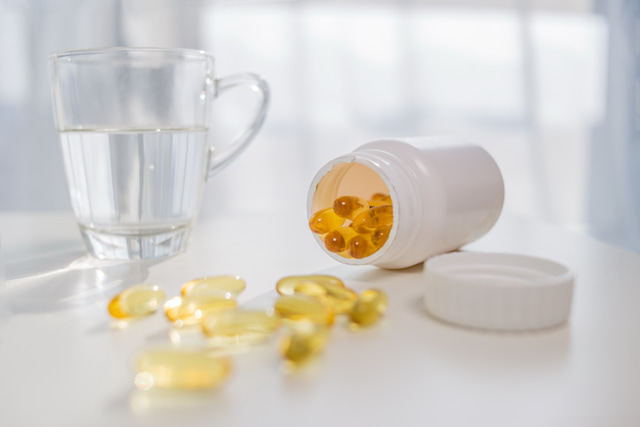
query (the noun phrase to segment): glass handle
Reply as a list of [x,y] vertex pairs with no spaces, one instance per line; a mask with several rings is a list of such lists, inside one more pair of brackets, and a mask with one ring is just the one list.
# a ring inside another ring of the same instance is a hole
[[264,121],[269,102],[270,94],[269,87],[266,81],[256,74],[248,73],[229,76],[221,78],[216,78],[214,82],[215,98],[230,89],[238,87],[248,87],[258,94],[261,99],[261,104],[251,124],[245,129],[233,138],[232,141],[221,149],[209,148],[207,175],[207,180],[209,179],[232,161],[246,148],[253,139],[261,127]]

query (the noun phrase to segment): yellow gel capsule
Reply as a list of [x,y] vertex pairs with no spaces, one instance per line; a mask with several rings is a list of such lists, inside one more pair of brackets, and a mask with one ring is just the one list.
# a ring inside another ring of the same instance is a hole
[[309,226],[312,232],[319,234],[324,234],[329,232],[341,226],[345,223],[345,218],[340,217],[334,212],[333,208],[328,208],[319,211],[313,214],[309,222]]
[[362,235],[358,235],[350,240],[349,245],[349,254],[354,258],[359,259],[367,257],[371,255],[376,252],[378,248],[372,244],[369,236]]
[[244,280],[238,276],[226,275],[224,276],[210,276],[197,279],[187,282],[182,287],[181,292],[183,296],[224,295],[228,295],[231,297],[236,297],[245,290],[246,284]]
[[358,295],[352,290],[344,286],[332,284],[321,284],[314,282],[302,282],[295,287],[295,292],[310,296],[319,299],[326,304],[330,305],[335,313],[336,314],[344,314],[349,313]]
[[305,295],[287,295],[279,298],[274,305],[275,312],[284,319],[295,322],[306,321],[321,325],[332,325],[334,320],[334,312],[331,306],[326,304],[319,300]]
[[210,338],[210,344],[223,346],[232,345],[248,345],[265,341],[269,336],[277,330],[280,325],[280,319],[275,313],[256,310],[227,310],[222,312],[208,316],[202,321],[202,326],[204,334]]
[[371,196],[371,201],[377,202],[381,202],[387,204],[392,204],[392,200],[390,195],[383,193],[376,193]]
[[371,233],[377,228],[384,226],[390,226],[393,222],[393,207],[390,205],[383,205],[370,208],[356,217],[351,226],[359,233]]
[[325,326],[309,323],[303,323],[286,334],[281,342],[280,349],[284,358],[295,365],[300,365],[309,360],[314,356],[318,354],[325,348],[329,335],[329,329]]
[[350,239],[358,234],[352,227],[340,227],[326,234],[324,238],[324,243],[327,250],[337,253],[342,252],[348,249],[348,243]]
[[175,297],[167,301],[164,305],[165,314],[170,321],[177,327],[198,325],[207,316],[218,312],[236,307],[237,303],[235,299],[227,298],[216,295],[207,295],[203,296],[191,296]]
[[339,216],[344,218],[353,220],[357,215],[363,212],[369,208],[369,204],[365,199],[355,196],[343,196],[338,198],[334,201],[333,208],[334,212]]
[[151,388],[182,390],[196,390],[212,388],[223,382],[228,376],[231,370],[231,363],[229,359],[211,357],[201,351],[191,351],[172,349],[150,350],[140,354],[135,363],[136,374],[135,379],[135,386],[141,390],[147,390]]
[[144,316],[155,312],[161,305],[165,298],[165,292],[156,285],[146,284],[139,284],[126,289],[114,297],[110,302],[108,306],[108,311],[114,318],[121,319],[126,319]]
[[332,284],[344,287],[344,283],[339,278],[328,275],[304,275],[302,276],[287,276],[279,280],[276,285],[277,292],[282,295],[293,295],[295,292],[295,287],[302,282],[314,282],[322,284]]
[[350,314],[351,321],[359,326],[370,326],[377,322],[384,314],[387,308],[388,303],[388,299],[386,295],[383,291],[375,289],[370,289],[362,292],[354,304]]
[[327,296],[327,292],[326,288],[322,285],[316,282],[310,281],[304,281],[297,284],[294,289],[295,294],[299,294],[298,293],[314,297],[315,298],[323,298]]
[[371,237],[371,242],[375,248],[381,248],[388,239],[390,232],[392,226],[388,225],[376,228]]

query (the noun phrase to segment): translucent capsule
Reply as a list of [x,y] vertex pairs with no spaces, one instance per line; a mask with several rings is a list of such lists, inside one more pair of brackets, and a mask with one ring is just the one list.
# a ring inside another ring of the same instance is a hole
[[339,278],[328,275],[304,275],[302,276],[287,276],[279,280],[276,285],[277,292],[282,295],[293,295],[295,292],[295,287],[302,282],[314,282],[322,284],[332,284],[344,287],[344,283]]
[[183,296],[222,295],[227,295],[230,297],[236,297],[245,290],[246,284],[244,280],[238,276],[226,275],[224,276],[213,276],[196,279],[185,283],[182,287],[181,292]]
[[387,296],[383,291],[375,289],[370,289],[362,292],[354,304],[350,314],[351,321],[358,326],[370,326],[377,322],[384,314],[387,308],[388,302]]
[[390,232],[392,226],[388,225],[376,228],[371,237],[371,242],[376,249],[381,248],[388,239]]
[[393,221],[393,207],[390,205],[383,205],[370,208],[356,217],[351,225],[358,233],[370,233],[379,227],[392,225]]
[[345,223],[345,218],[340,217],[334,212],[333,208],[328,208],[319,211],[313,214],[309,222],[309,226],[312,231],[317,234],[324,234],[329,232],[341,226]]
[[126,319],[144,316],[155,312],[161,305],[165,298],[165,292],[156,285],[148,284],[139,284],[126,289],[114,297],[108,305],[108,311],[114,318],[121,319]]
[[274,308],[277,314],[288,321],[297,322],[305,321],[321,325],[329,325],[333,324],[334,318],[334,312],[331,306],[315,298],[304,295],[287,295],[279,298],[275,303]]
[[354,258],[359,259],[364,258],[371,255],[376,252],[378,248],[372,243],[371,238],[367,235],[358,235],[351,239],[349,243],[349,255]]
[[144,351],[138,356],[135,365],[136,372],[135,385],[141,390],[147,390],[151,388],[183,390],[195,390],[212,388],[223,382],[228,376],[231,370],[231,361],[226,358],[214,358],[201,351],[190,351],[174,349]]
[[277,330],[280,325],[280,318],[272,310],[271,312],[255,310],[227,310],[222,312],[208,316],[202,322],[203,331],[210,339],[210,344],[222,346],[235,345],[246,345],[263,342],[273,333]]
[[307,295],[319,299],[326,304],[331,306],[335,314],[345,314],[349,312],[357,298],[357,294],[352,290],[343,286],[332,284],[321,284],[313,282],[302,282],[295,287],[295,292]]
[[369,208],[369,204],[365,199],[355,196],[343,196],[338,198],[334,200],[333,208],[334,212],[340,217],[352,220],[359,214],[363,212]]
[[381,193],[374,193],[371,197],[371,201],[380,202],[387,204],[392,204],[392,200],[390,195],[389,194]]
[[175,297],[167,301],[164,306],[165,313],[168,319],[177,327],[198,325],[207,316],[218,312],[236,307],[237,303],[235,299],[222,297],[217,295],[206,295],[197,297],[191,296]]
[[324,238],[324,242],[326,249],[332,252],[339,253],[344,251],[348,249],[348,243],[350,239],[358,234],[352,227],[340,227],[326,234]]
[[284,358],[295,365],[300,365],[309,360],[314,356],[318,354],[325,348],[329,335],[329,329],[325,326],[309,323],[302,323],[285,334],[281,342],[280,349]]

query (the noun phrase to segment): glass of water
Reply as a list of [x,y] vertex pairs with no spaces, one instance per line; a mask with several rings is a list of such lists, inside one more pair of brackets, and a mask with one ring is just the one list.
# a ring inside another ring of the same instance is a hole
[[[107,48],[54,53],[49,57],[55,118],[63,156],[71,203],[89,253],[100,259],[150,259],[174,255],[186,250],[191,228],[196,218],[206,180],[234,159],[252,140],[264,120],[269,98],[269,90],[265,81],[255,74],[245,74],[219,78],[214,75],[214,58],[207,52],[183,49],[137,48]],[[212,101],[225,90],[241,86],[252,88],[260,98],[260,105],[250,126],[222,149],[210,146],[209,136]]]

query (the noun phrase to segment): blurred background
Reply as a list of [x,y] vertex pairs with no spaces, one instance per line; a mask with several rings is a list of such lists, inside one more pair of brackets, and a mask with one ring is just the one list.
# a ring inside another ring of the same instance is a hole
[[[638,137],[639,61],[636,45],[640,2],[635,0],[425,0],[293,1],[117,0],[0,0],[0,211],[71,211],[51,108],[47,55],[54,51],[107,46],[154,46],[204,49],[215,54],[219,76],[249,71],[264,75],[272,88],[272,101],[265,125],[252,146],[207,186],[201,217],[296,211],[305,216],[308,185],[317,170],[328,161],[368,141],[387,137],[453,134],[481,144],[495,157],[505,177],[507,211],[559,224],[640,254],[640,141]],[[214,138],[222,142],[248,123],[256,103],[250,91],[226,94],[215,103]]]

